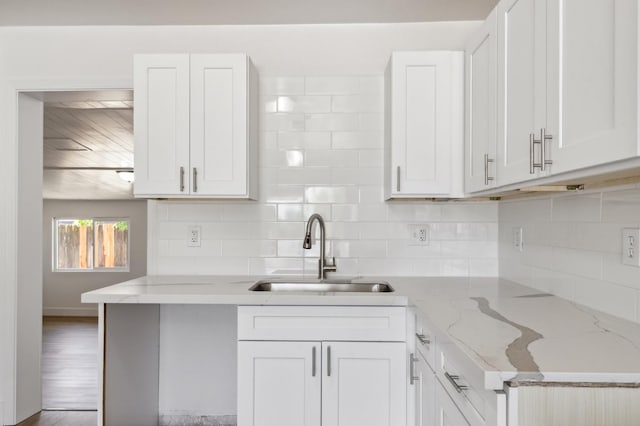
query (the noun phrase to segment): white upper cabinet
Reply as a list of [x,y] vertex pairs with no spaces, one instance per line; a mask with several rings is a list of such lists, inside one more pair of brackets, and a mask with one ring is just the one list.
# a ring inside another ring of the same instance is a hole
[[504,0],[498,4],[498,43],[499,47],[498,62],[498,154],[497,175],[501,185],[527,180],[548,172],[548,167],[533,167],[543,150],[538,148],[539,143],[532,145],[531,135],[537,134],[545,126],[546,110],[546,15],[546,0]]
[[463,181],[464,79],[464,52],[440,51],[417,51],[413,52],[394,52],[386,69],[385,82],[385,198],[463,197]]
[[552,136],[551,158],[553,162],[551,169],[554,174],[633,157],[637,155],[636,113],[637,85],[637,40],[638,0],[548,0],[547,5],[547,130]]
[[473,192],[490,188],[496,185],[496,140],[497,56],[497,10],[494,9],[480,29],[472,38],[468,44],[465,54],[465,113],[465,192]]
[[151,197],[256,198],[257,183],[257,75],[248,57],[242,54],[211,54],[193,55],[185,54],[171,55],[160,54],[156,55],[136,55],[134,62],[134,91],[135,97],[134,120],[134,167],[136,175],[134,190],[136,197]]
[[637,153],[636,121],[637,77],[637,0],[502,0],[498,6],[498,155],[497,174],[499,186],[635,157]]

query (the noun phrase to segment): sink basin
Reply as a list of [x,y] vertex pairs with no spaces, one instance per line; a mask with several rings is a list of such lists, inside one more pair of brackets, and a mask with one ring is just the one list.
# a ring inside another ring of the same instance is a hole
[[360,281],[354,282],[350,280],[341,280],[326,280],[322,281],[314,280],[262,280],[257,282],[248,290],[252,291],[285,292],[361,292],[370,293],[391,292],[395,291],[388,283],[380,281]]

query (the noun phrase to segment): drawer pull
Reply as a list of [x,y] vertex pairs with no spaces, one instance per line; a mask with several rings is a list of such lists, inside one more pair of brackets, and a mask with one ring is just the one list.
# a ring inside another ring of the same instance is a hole
[[313,346],[312,349],[312,377],[315,377],[316,375],[316,346]]
[[327,377],[330,377],[331,375],[331,347],[329,346],[327,346]]
[[445,371],[444,375],[448,380],[454,387],[457,392],[460,393],[469,388],[465,385],[463,385],[456,383],[460,376],[456,375],[452,375]]
[[430,337],[425,335],[426,334],[420,334],[416,333],[416,337],[422,345],[426,345],[431,343]]
[[414,355],[413,353],[410,353],[410,373],[409,371],[410,379],[410,385],[413,385],[415,381],[419,381],[420,377],[415,375],[415,369],[414,364],[419,361],[418,360]]

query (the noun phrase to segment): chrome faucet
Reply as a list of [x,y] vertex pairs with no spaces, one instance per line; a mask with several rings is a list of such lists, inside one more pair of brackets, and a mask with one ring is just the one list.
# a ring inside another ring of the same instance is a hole
[[313,222],[317,221],[320,227],[320,252],[318,272],[318,278],[322,280],[326,279],[326,272],[335,272],[336,270],[335,257],[332,258],[331,264],[327,264],[325,257],[325,227],[323,218],[319,214],[315,213],[308,218],[303,245],[303,249],[311,249],[312,246],[311,237]]

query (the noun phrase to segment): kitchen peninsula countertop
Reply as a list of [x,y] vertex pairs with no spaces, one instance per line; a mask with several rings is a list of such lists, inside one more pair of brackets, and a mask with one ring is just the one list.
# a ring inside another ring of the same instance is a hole
[[[435,338],[450,341],[454,349],[470,360],[479,373],[478,378],[485,389],[502,389],[504,381],[514,384],[567,382],[576,383],[610,383],[640,385],[640,325],[507,280],[495,278],[439,277],[374,277],[391,284],[396,291],[390,293],[252,292],[247,289],[264,276],[147,276],[82,294],[83,303],[170,304],[296,305],[391,306],[414,307],[422,319],[435,330]],[[286,277],[268,276],[273,279]]]

